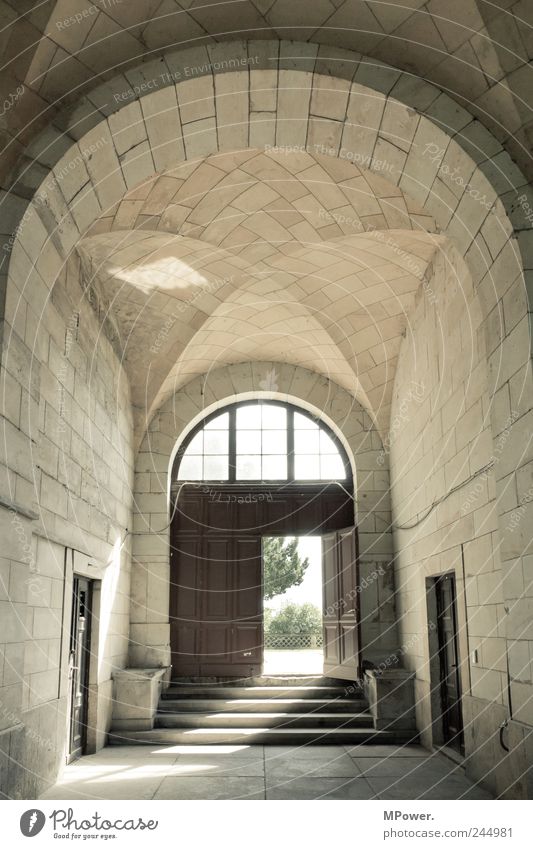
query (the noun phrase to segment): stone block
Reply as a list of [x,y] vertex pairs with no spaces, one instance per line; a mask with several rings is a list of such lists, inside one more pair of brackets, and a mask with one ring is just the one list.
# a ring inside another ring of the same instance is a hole
[[275,113],[267,111],[252,111],[250,114],[249,140],[250,147],[254,148],[271,147],[275,146],[276,124],[276,118]]
[[178,161],[182,160],[185,154],[175,86],[171,86],[154,93],[150,97],[141,99],[141,106],[151,147],[156,171],[162,171],[175,167]]
[[154,720],[166,670],[162,668],[158,669],[129,669],[113,672],[113,701],[112,730],[118,729],[141,730],[154,727]]
[[333,119],[337,121],[343,121],[345,117],[347,105],[351,87],[349,81],[337,79],[333,80],[329,77],[319,74],[315,74],[313,79],[312,90],[310,105],[310,115]]
[[402,669],[386,669],[382,671],[374,670],[366,670],[364,678],[364,688],[376,730],[390,730],[394,729],[411,730],[416,730],[414,679],[414,674]]
[[218,152],[218,145],[216,129],[216,121],[214,117],[207,117],[184,125],[184,140],[187,159],[195,159]]
[[250,108],[251,112],[275,112],[277,105],[277,83],[278,73],[277,68],[270,69],[250,70]]
[[217,74],[214,79],[215,87],[215,101],[217,121],[218,143],[222,150],[234,149],[238,150],[246,148],[248,141],[249,87],[248,71],[241,71],[228,74]]
[[197,77],[193,80],[189,80],[179,83],[176,87],[180,111],[181,121],[183,125],[195,122],[215,116],[215,112],[213,79],[211,75],[207,75],[202,77]]
[[110,208],[123,197],[127,190],[122,174],[117,154],[109,127],[107,123],[101,123],[83,137],[83,146],[93,154],[86,159],[86,166],[95,188],[96,193],[103,211]]
[[278,100],[276,144],[283,147],[287,146],[304,148],[306,144],[307,132],[307,125],[312,83],[312,75],[307,73],[301,73],[280,69],[278,87]]

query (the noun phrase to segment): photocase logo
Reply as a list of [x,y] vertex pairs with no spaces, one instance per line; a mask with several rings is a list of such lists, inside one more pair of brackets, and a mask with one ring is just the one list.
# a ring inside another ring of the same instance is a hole
[[44,826],[46,821],[45,813],[37,809],[30,809],[22,814],[20,821],[20,829],[23,835],[27,837],[32,837],[40,833]]
[[279,388],[277,380],[279,376],[275,368],[273,368],[267,372],[265,378],[259,382],[259,386],[262,390],[267,391],[277,391]]

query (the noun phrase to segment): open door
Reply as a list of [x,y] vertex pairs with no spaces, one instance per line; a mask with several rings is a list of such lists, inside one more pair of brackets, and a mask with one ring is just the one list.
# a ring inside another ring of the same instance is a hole
[[70,693],[70,721],[68,762],[80,757],[84,753],[87,738],[90,644],[92,588],[91,581],[82,577],[74,576],[73,589],[73,602],[70,641],[69,674],[71,688]]
[[357,556],[357,536],[355,527],[352,527],[326,534],[322,538],[323,578],[323,599],[324,603],[323,618],[324,642],[324,675],[349,680],[356,680],[360,675],[359,605]]
[[454,748],[464,755],[464,738],[461,699],[461,687],[457,632],[455,578],[454,574],[446,574],[436,579],[435,584],[436,596],[438,649],[440,669],[440,688],[442,711],[442,733],[445,744]]

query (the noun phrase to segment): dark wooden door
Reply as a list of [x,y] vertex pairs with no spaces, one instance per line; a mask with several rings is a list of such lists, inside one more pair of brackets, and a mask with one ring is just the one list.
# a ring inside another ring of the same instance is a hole
[[355,528],[351,527],[324,535],[322,539],[323,571],[323,592],[324,674],[348,680],[356,680],[360,675],[359,640],[358,585],[357,550],[357,537]]
[[69,671],[70,681],[70,722],[69,761],[83,755],[85,749],[87,736],[88,698],[90,643],[91,617],[91,605],[92,591],[91,582],[87,579],[75,576],[73,583],[73,600],[70,641]]
[[445,575],[436,580],[437,628],[439,651],[441,704],[442,708],[443,737],[446,744],[455,748],[460,752],[464,751],[460,672],[458,654],[457,635],[455,580],[454,575]]
[[173,674],[185,676],[253,676],[261,673],[263,639],[261,573],[261,538],[257,536],[219,532],[215,534],[181,538],[178,549],[172,552],[172,560],[178,565],[173,571],[174,591],[171,595],[171,637]]

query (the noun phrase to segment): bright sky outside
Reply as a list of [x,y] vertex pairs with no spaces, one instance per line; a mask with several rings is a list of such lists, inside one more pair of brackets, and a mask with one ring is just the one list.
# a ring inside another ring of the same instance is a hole
[[[302,584],[288,589],[285,593],[264,602],[264,606],[277,611],[288,603],[302,604],[308,602],[315,604],[320,610],[322,606],[322,577],[321,554],[321,536],[303,536],[298,538],[298,551],[302,559],[308,556],[309,564]],[[294,537],[286,537],[285,543],[289,542]]]

